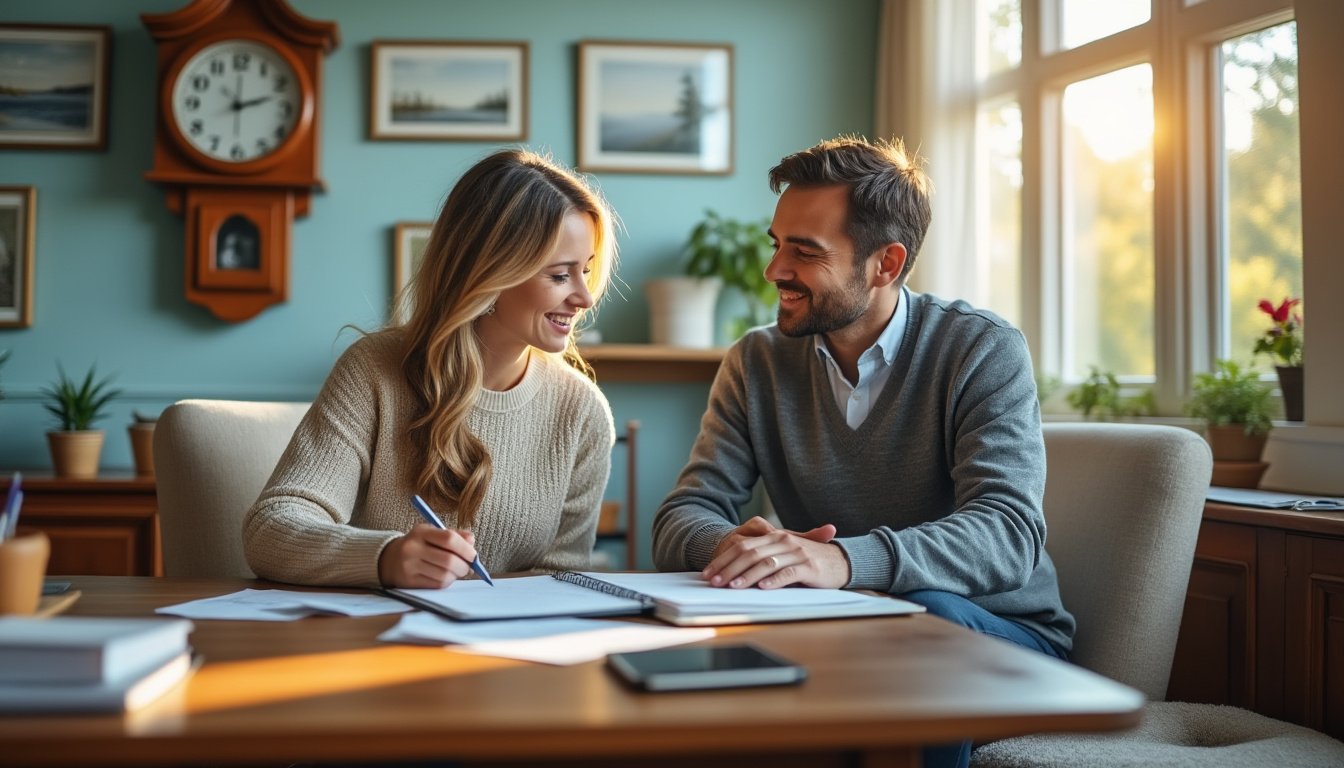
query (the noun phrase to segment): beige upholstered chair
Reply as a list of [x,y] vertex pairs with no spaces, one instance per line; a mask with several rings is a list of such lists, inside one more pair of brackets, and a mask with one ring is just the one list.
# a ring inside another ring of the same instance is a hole
[[242,518],[249,507],[254,503],[308,407],[308,403],[273,403],[209,400],[184,400],[165,409],[155,429],[154,450],[165,576],[254,577],[244,558],[241,535]]
[[1212,463],[1206,443],[1192,431],[1168,426],[1095,423],[1045,424],[1048,470],[1044,505],[1048,529],[1046,546],[1056,564],[1064,605],[1078,618],[1072,662],[1142,691],[1149,699],[1140,728],[1115,734],[1056,734],[1007,739],[976,748],[972,766],[1230,766],[1344,765],[1344,745],[1316,732],[1234,708],[1164,702]]

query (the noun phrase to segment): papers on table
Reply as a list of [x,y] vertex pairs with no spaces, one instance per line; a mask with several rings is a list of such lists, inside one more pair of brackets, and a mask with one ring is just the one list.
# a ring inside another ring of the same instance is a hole
[[419,612],[402,617],[398,624],[378,637],[383,641],[434,644],[455,644],[453,650],[466,653],[501,657],[559,665],[574,664],[602,658],[610,653],[646,650],[693,642],[714,637],[714,630],[674,628],[655,625],[576,618],[552,618],[474,622],[456,622],[431,613]]
[[1247,489],[1213,486],[1206,492],[1206,500],[1238,505],[1278,509],[1289,509],[1299,511],[1333,511],[1344,510],[1344,499],[1317,496],[1308,494],[1285,493],[1255,489]]
[[246,589],[235,593],[158,608],[157,613],[196,619],[274,621],[291,621],[318,614],[333,614],[356,617],[361,617],[408,612],[412,607],[394,599],[367,593],[313,592]]

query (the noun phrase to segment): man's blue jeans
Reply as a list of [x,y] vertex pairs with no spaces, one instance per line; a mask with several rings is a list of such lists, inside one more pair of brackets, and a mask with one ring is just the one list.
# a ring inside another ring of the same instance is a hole
[[[1034,631],[1021,624],[999,617],[978,606],[966,598],[951,593],[933,590],[919,590],[898,596],[903,599],[925,606],[929,613],[985,634],[999,638],[1055,658],[1066,659],[1065,654]],[[972,742],[964,742],[928,747],[923,750],[923,764],[925,768],[965,768],[969,765]]]

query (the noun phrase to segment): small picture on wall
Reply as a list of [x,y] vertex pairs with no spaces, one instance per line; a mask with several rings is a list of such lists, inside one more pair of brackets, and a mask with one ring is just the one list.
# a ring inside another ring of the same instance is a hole
[[0,149],[11,147],[38,149],[103,149],[106,145],[106,123],[110,59],[110,28],[103,26],[47,26],[16,24],[0,24]]
[[585,171],[697,174],[727,174],[732,172],[732,49],[729,45],[587,41],[579,44],[578,167]]
[[418,270],[427,246],[432,228],[432,222],[404,222],[395,223],[393,235],[393,302],[394,312],[401,311],[395,318],[399,323],[409,319],[411,304],[409,295],[399,304],[402,294]]
[[511,141],[527,138],[527,42],[374,41],[371,46],[370,138],[379,139]]
[[32,313],[35,213],[35,186],[20,187],[0,187],[0,328],[30,327],[32,323]]

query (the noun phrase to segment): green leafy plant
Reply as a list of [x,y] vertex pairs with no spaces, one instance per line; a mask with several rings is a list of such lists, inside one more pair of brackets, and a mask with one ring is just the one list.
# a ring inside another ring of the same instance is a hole
[[58,362],[58,378],[54,384],[41,390],[50,402],[43,406],[59,420],[62,431],[77,431],[91,429],[93,424],[107,415],[104,409],[108,402],[120,395],[122,391],[108,389],[112,376],[96,379],[95,366],[91,366],[81,384],[70,378]]
[[1122,396],[1120,383],[1114,373],[1100,370],[1095,366],[1089,366],[1090,373],[1084,381],[1066,395],[1066,400],[1071,407],[1081,412],[1084,417],[1102,420],[1123,417],[1148,415],[1153,411],[1152,392],[1147,390],[1133,397]]
[[1241,425],[1247,435],[1264,435],[1272,428],[1271,418],[1273,407],[1270,400],[1271,388],[1260,381],[1258,373],[1251,367],[1243,368],[1233,360],[1217,360],[1214,372],[1200,373],[1196,375],[1191,397],[1186,406],[1187,413],[1213,426]]
[[748,315],[734,320],[729,334],[735,339],[752,327],[770,322],[772,309],[778,296],[774,284],[765,278],[764,271],[773,254],[773,244],[767,232],[769,221],[745,222],[721,216],[707,208],[704,219],[694,227],[683,248],[686,259],[685,274],[694,277],[719,277],[725,286],[739,291],[747,301]]

